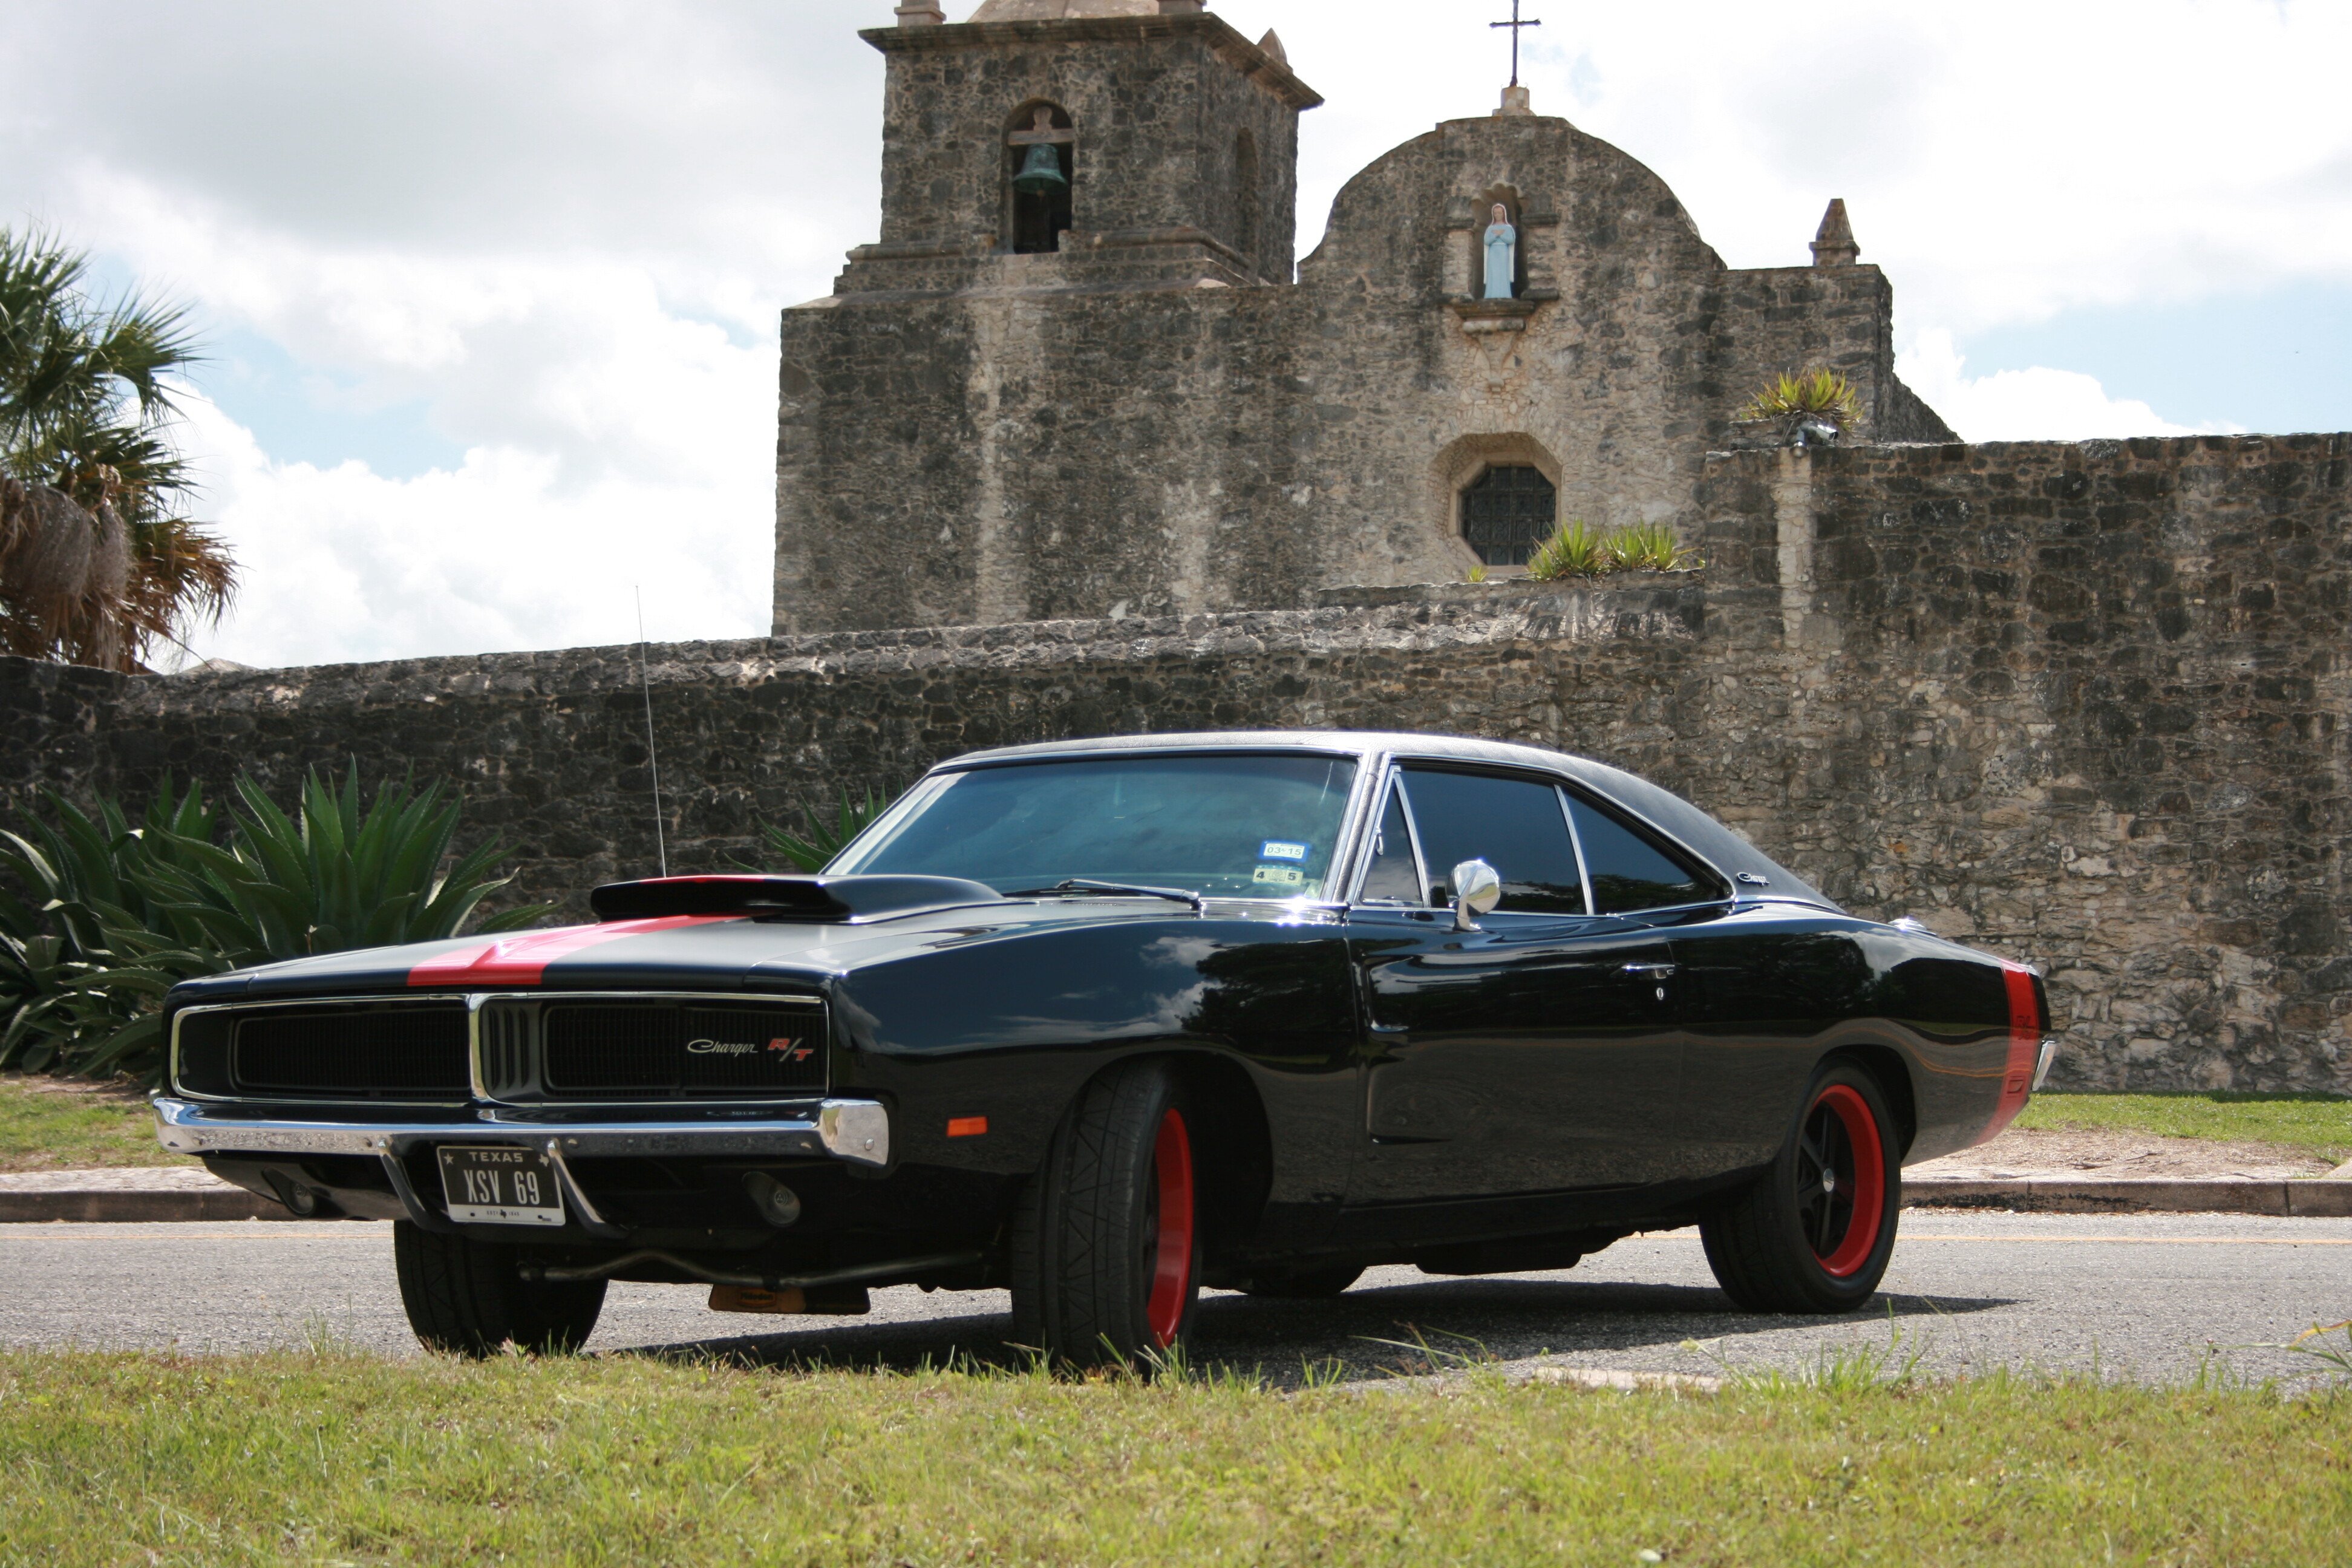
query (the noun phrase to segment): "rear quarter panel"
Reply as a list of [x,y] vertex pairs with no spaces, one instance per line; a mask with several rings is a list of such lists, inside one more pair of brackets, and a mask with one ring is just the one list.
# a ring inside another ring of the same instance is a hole
[[1675,952],[1686,990],[1688,1040],[1685,1137],[1696,1163],[1726,1171],[1764,1163],[1780,1147],[1821,1059],[1836,1050],[1853,1051],[1898,1073],[1895,1114],[1913,1126],[1904,1160],[1910,1164],[1965,1147],[1998,1130],[2022,1097],[2003,1100],[2015,1072],[2018,1033],[2008,964],[1934,936],[1790,906],[1766,906],[1676,934]]

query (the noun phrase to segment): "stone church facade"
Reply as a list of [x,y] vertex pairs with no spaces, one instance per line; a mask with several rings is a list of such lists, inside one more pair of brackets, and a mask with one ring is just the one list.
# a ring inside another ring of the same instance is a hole
[[[956,26],[924,0],[907,0],[895,26],[861,35],[887,57],[881,235],[852,252],[832,295],[782,311],[774,628],[778,634],[1295,606],[1334,586],[1458,581],[1482,562],[1500,576],[1553,521],[1689,523],[1708,450],[1728,445],[1738,407],[1772,373],[1824,365],[1852,379],[1863,410],[1848,436],[1867,442],[1957,439],[1894,374],[1889,282],[1857,258],[1841,206],[1825,221],[1811,267],[1727,268],[1663,181],[1630,156],[1509,92],[1496,113],[1446,122],[1388,153],[1345,184],[1319,246],[1293,268],[1297,116],[1319,103],[1270,33],[1254,44],[1192,0],[990,0]],[[1481,299],[1480,233],[1499,204],[1518,237],[1510,298]],[[1042,203],[1014,182],[1041,160],[1064,176]]]

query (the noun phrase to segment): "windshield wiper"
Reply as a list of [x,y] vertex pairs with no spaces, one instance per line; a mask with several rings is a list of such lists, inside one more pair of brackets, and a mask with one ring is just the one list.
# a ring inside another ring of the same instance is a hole
[[1068,879],[1049,887],[1025,889],[1005,894],[1010,898],[1039,897],[1060,894],[1090,893],[1118,896],[1152,897],[1187,903],[1197,912],[1205,912],[1205,902],[1200,894],[1184,889],[1075,879]]

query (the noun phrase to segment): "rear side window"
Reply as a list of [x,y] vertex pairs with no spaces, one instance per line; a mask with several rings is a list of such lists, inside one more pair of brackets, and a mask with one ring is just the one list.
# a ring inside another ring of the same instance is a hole
[[1712,878],[1687,866],[1638,831],[1570,795],[1570,809],[1584,857],[1597,913],[1618,913],[1701,902],[1722,896]]
[[1443,905],[1452,899],[1451,875],[1454,866],[1475,858],[1494,867],[1504,883],[1499,910],[1517,912],[1581,914],[1585,910],[1578,862],[1555,786],[1525,779],[1411,768],[1403,775],[1431,884],[1429,902]]

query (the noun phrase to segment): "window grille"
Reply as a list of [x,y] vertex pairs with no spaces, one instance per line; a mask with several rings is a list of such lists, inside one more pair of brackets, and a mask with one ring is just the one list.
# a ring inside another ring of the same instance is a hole
[[1556,530],[1558,510],[1556,489],[1538,468],[1529,466],[1497,466],[1490,468],[1461,493],[1461,517],[1464,538],[1483,562],[1489,566],[1526,566],[1534,549]]

